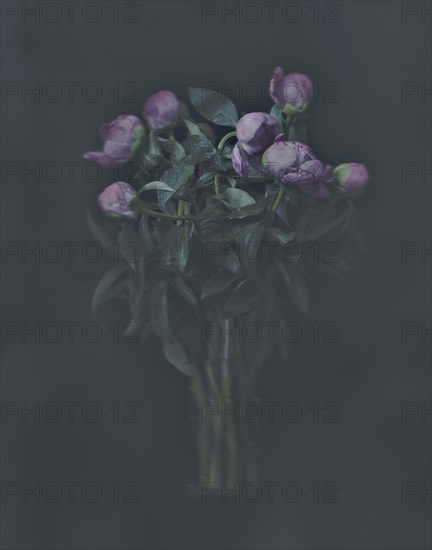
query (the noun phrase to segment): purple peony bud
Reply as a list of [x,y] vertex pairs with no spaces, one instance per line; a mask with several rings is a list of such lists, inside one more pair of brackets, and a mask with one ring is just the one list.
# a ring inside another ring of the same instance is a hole
[[131,159],[139,146],[145,133],[145,129],[141,120],[137,117],[133,115],[121,115],[113,121],[100,126],[100,135],[104,142],[104,146],[102,151],[88,151],[84,153],[83,158],[95,160],[101,166],[107,168],[112,168],[122,164]]
[[132,186],[127,183],[121,182],[117,182],[108,186],[98,197],[98,204],[104,214],[114,220],[119,221],[135,220],[137,216],[137,213],[130,209],[130,202],[137,196]]
[[269,92],[272,100],[278,105],[284,106],[284,112],[287,114],[300,112],[306,110],[313,96],[313,84],[308,76],[300,73],[291,73],[285,76],[283,68],[276,66],[269,88]]
[[281,182],[288,185],[297,185],[305,192],[317,198],[324,198],[330,193],[324,184],[331,181],[333,171],[332,167],[323,163],[317,159],[310,147],[300,142],[294,141],[285,141],[283,135],[278,135],[274,144],[269,147],[263,154],[263,164],[271,175]]
[[[304,174],[308,173],[308,175],[300,186],[301,190],[314,197],[319,199],[328,197],[330,193],[329,188],[324,184],[332,182],[333,170],[332,166],[323,163],[317,159],[315,160],[307,161],[301,167]],[[310,182],[306,181],[310,178]]]
[[163,90],[158,92],[150,97],[144,104],[143,115],[149,126],[155,130],[161,130],[169,127],[175,124],[179,116],[181,108],[181,104],[174,93],[170,91]]
[[316,158],[310,147],[300,142],[294,141],[285,141],[283,135],[279,135],[276,139],[274,144],[269,147],[264,153],[263,158],[263,164],[271,175],[280,181],[286,184],[293,184],[302,183],[306,174],[307,177],[310,170],[302,171],[302,165],[308,161],[315,160]]
[[238,122],[236,126],[237,137],[245,152],[250,155],[263,152],[273,141],[280,130],[278,122],[273,117],[266,113],[258,112],[253,112],[243,116]]
[[262,163],[262,155],[259,154],[255,155],[249,155],[243,150],[241,145],[238,142],[233,149],[231,159],[234,170],[242,177],[246,177],[252,173],[257,172],[263,172],[264,170]]
[[334,170],[334,177],[339,191],[348,196],[354,196],[360,194],[362,190],[366,187],[369,181],[369,174],[365,165],[357,163],[345,163],[337,166]]

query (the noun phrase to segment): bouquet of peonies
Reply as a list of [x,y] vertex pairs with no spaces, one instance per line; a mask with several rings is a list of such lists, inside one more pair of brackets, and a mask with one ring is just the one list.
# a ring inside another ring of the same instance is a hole
[[[341,277],[351,268],[355,250],[363,245],[360,234],[355,229],[356,213],[351,199],[358,196],[368,183],[368,172],[364,164],[350,163],[334,167],[318,159],[307,143],[306,124],[314,87],[306,75],[295,73],[285,75],[282,67],[276,67],[268,90],[273,104],[270,113],[252,112],[239,118],[235,105],[226,97],[214,91],[191,87],[188,94],[193,108],[207,122],[196,122],[189,110],[171,91],[159,91],[145,102],[141,118],[124,114],[99,129],[104,143],[103,150],[83,154],[104,167],[127,171],[127,177],[108,186],[98,197],[99,207],[109,220],[99,223],[89,216],[90,227],[105,247],[118,250],[121,260],[104,275],[94,292],[93,307],[96,316],[102,303],[115,297],[127,300],[131,318],[124,335],[153,333],[160,339],[166,359],[190,378],[198,417],[198,455],[200,483],[230,484],[257,478],[254,436],[249,422],[238,422],[234,415],[208,414],[217,410],[233,410],[254,398],[254,383],[259,367],[274,349],[287,350],[276,329],[296,312],[305,315],[308,307],[308,277],[316,271]],[[236,128],[218,139],[215,126]]]

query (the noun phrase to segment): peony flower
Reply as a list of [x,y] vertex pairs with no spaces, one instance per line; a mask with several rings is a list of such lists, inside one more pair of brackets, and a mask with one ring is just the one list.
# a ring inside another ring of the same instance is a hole
[[252,173],[256,172],[260,172],[264,171],[262,163],[262,155],[259,154],[255,155],[249,155],[243,150],[241,145],[238,142],[233,149],[231,159],[234,170],[242,177],[246,177]]
[[357,163],[344,163],[337,166],[334,171],[334,176],[339,192],[348,196],[354,196],[360,194],[369,182],[369,174],[365,165]]
[[263,152],[273,141],[279,131],[279,124],[273,117],[266,113],[258,112],[253,112],[243,116],[238,122],[236,126],[237,138],[246,153],[250,155]]
[[285,114],[296,113],[304,111],[308,106],[313,96],[313,84],[309,77],[301,73],[291,73],[285,76],[283,68],[275,67],[269,88],[269,92],[272,100],[278,105],[284,106],[284,110]]
[[274,144],[269,147],[263,154],[263,164],[267,170],[274,178],[287,185],[296,185],[305,192],[317,198],[325,198],[330,193],[325,185],[332,180],[333,170],[331,166],[324,163],[317,159],[310,147],[300,142],[294,141],[286,141],[282,133],[276,139]]
[[111,122],[100,125],[100,135],[104,142],[103,151],[88,151],[84,153],[83,158],[95,160],[101,166],[107,168],[113,168],[126,162],[132,158],[140,144],[145,133],[145,129],[141,120],[137,117],[133,115],[121,115]]
[[98,197],[98,204],[104,214],[114,220],[119,221],[135,220],[138,214],[130,208],[131,201],[137,196],[132,186],[124,182],[117,182],[108,186]]
[[181,103],[173,92],[165,90],[158,92],[150,97],[144,104],[143,115],[151,129],[158,130],[165,129],[175,124],[179,116],[181,108]]

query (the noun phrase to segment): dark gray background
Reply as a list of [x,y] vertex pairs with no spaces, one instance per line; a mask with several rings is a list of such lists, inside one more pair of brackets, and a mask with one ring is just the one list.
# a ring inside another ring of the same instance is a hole
[[[160,89],[172,89],[186,101],[188,87],[211,81],[226,84],[269,81],[274,65],[309,74],[316,83],[337,82],[339,102],[330,104],[323,96],[311,109],[311,144],[322,158],[335,163],[349,160],[367,163],[371,173],[371,186],[358,204],[361,213],[360,228],[367,241],[367,253],[359,259],[359,269],[343,281],[313,280],[311,315],[303,323],[306,337],[292,350],[289,361],[266,363],[256,393],[262,401],[299,402],[304,414],[298,423],[261,424],[260,437],[262,481],[299,482],[304,490],[300,502],[210,505],[187,500],[184,488],[191,478],[195,453],[189,403],[188,381],[163,359],[157,341],[135,344],[114,344],[107,326],[102,341],[94,345],[83,341],[33,344],[30,336],[23,345],[15,335],[2,350],[2,400],[12,402],[99,402],[105,414],[99,423],[23,423],[15,416],[2,423],[2,482],[99,482],[105,491],[101,502],[90,504],[78,499],[74,504],[22,503],[17,496],[2,504],[2,549],[272,548],[304,549],[421,549],[430,547],[430,495],[426,505],[416,495],[401,503],[401,484],[406,481],[430,482],[430,417],[422,424],[418,415],[401,424],[401,402],[430,402],[430,338],[423,345],[417,337],[401,343],[401,323],[430,321],[430,258],[422,264],[418,254],[403,265],[400,254],[402,241],[425,241],[430,248],[430,179],[424,185],[417,176],[402,184],[402,162],[430,162],[430,96],[413,95],[403,104],[401,92],[403,81],[430,83],[430,19],[421,20],[420,13],[402,21],[402,2],[338,2],[338,23],[313,23],[312,3],[302,1],[302,17],[292,25],[281,18],[271,25],[265,17],[255,23],[213,17],[203,24],[200,1],[140,1],[137,24],[113,24],[108,2],[104,3],[102,21],[91,25],[77,15],[76,23],[22,22],[17,14],[2,22],[2,82],[99,82],[105,94],[101,101],[23,101],[17,96],[2,99],[2,162],[80,162],[83,150],[98,148],[97,125],[126,112],[140,112],[142,99]],[[82,325],[92,320],[89,304],[95,284],[110,264],[108,257],[94,264],[83,261],[49,263],[13,258],[2,264],[2,320],[27,323],[76,321]],[[85,222],[86,210],[113,175],[107,173],[96,185],[76,177],[71,185],[64,176],[59,183],[24,181],[19,174],[2,181],[2,242],[93,241]],[[308,327],[314,320],[339,322],[341,343],[313,345]],[[335,480],[340,486],[339,504],[312,503],[310,484]],[[138,424],[112,423],[109,405],[115,401],[139,403]],[[138,483],[140,503],[113,503],[108,487],[113,481]],[[338,402],[340,423],[313,423],[308,408],[315,402]],[[113,102],[109,87],[114,82],[138,82],[140,103]],[[255,104],[239,100],[240,110],[259,110],[268,107],[266,94]]]

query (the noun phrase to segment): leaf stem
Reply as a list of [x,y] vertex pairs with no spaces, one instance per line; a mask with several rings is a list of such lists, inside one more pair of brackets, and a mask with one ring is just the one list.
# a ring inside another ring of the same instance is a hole
[[[217,149],[217,153],[220,154],[223,150],[223,148],[226,142],[231,138],[237,136],[236,131],[231,131],[222,138],[218,145]],[[215,194],[218,195],[220,194],[220,190],[219,179],[220,174],[217,171],[215,174],[214,184]]]

